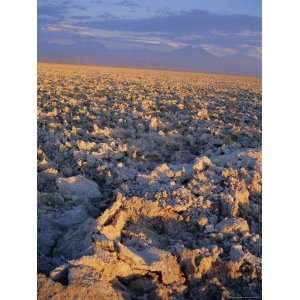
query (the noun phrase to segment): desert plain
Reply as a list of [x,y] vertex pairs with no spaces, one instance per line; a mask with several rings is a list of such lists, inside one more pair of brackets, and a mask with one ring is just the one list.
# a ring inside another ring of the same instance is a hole
[[261,78],[182,72],[38,63],[38,112],[38,179],[38,299],[179,299],[201,299],[261,298],[261,207]]

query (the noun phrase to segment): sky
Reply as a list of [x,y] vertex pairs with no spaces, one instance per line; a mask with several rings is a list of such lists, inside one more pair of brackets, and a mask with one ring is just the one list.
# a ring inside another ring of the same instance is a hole
[[164,68],[179,70],[230,73],[246,75],[261,75],[261,0],[128,0],[38,0],[38,59],[42,61],[50,61],[70,63],[81,63],[141,67]]

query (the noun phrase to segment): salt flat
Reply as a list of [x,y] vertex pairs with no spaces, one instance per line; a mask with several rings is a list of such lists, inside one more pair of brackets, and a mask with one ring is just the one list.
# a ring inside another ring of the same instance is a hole
[[50,64],[38,64],[38,299],[227,299],[231,297],[261,297],[261,82],[260,78],[168,71]]

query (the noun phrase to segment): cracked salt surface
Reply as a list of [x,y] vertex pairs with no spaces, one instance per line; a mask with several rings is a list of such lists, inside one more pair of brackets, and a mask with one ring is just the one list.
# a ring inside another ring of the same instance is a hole
[[38,69],[38,299],[227,299],[231,297],[261,297],[261,83],[259,79],[218,75],[92,67],[39,64]]

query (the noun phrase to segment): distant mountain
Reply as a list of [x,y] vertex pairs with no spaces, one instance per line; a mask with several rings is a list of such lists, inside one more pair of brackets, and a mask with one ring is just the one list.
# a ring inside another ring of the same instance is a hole
[[242,52],[232,55],[222,57],[218,57],[212,54],[200,47],[186,47],[173,50],[169,52],[164,52],[144,49],[126,50],[120,50],[110,49],[98,42],[80,42],[70,45],[64,45],[45,43],[38,44],[38,60],[70,63],[97,64],[116,66],[163,68],[179,70],[203,72],[210,72],[246,75],[261,75],[261,62],[259,58],[248,56]]
[[42,43],[38,44],[38,59],[41,60],[60,62],[73,63],[79,63],[92,64],[98,61],[100,57],[104,57],[108,55],[110,51],[107,47],[102,44],[97,42],[88,41],[86,42],[80,42],[73,44],[67,45],[63,45],[55,43]]

